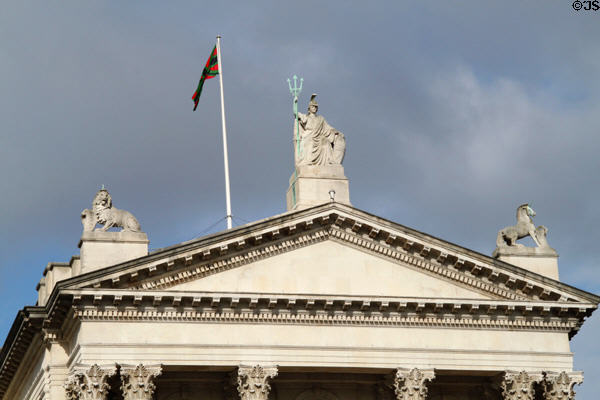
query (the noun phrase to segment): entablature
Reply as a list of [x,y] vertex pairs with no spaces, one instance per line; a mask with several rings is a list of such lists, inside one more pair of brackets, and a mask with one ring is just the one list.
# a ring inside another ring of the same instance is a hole
[[[426,298],[359,296],[340,296],[264,293],[199,292],[169,291],[138,291],[106,289],[63,290],[62,296],[71,299],[74,317],[86,321],[129,321],[133,320],[285,324],[348,325],[422,327],[445,327],[465,329],[508,329],[561,331],[572,335],[579,329],[585,317],[590,315],[597,305],[592,304],[556,302]],[[49,325],[58,325],[61,321],[49,319]]]

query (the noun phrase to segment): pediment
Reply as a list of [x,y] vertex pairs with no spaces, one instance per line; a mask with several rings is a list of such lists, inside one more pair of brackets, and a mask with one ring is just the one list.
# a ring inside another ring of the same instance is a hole
[[317,295],[322,294],[344,296],[374,296],[443,298],[466,299],[488,299],[497,298],[468,286],[455,283],[431,274],[418,271],[401,262],[389,260],[333,240],[325,240],[296,250],[255,261],[251,263],[172,286],[169,290],[209,292],[210,291],[267,293],[297,293]]
[[160,290],[291,293],[315,293],[337,295],[362,295],[486,299],[504,299],[510,301],[538,301],[599,303],[599,297],[548,278],[366,213],[349,206],[334,203],[285,214],[157,251],[145,257],[67,280],[60,285],[65,288],[100,288],[142,290]]

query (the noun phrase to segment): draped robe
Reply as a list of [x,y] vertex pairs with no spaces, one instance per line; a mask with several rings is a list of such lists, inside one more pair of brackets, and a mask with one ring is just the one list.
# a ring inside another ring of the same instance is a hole
[[[299,135],[300,139],[299,154],[296,154],[296,163],[299,165],[322,165],[341,164],[343,160],[345,152],[345,139],[343,134],[330,126],[322,116],[312,113],[306,114],[298,113],[300,133]],[[294,151],[297,153],[297,147]]]

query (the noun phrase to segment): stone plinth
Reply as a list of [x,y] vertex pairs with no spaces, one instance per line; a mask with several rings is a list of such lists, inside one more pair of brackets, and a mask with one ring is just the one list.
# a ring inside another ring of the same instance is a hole
[[519,245],[517,246],[509,246],[496,248],[493,253],[493,257],[505,262],[512,264],[538,274],[557,280],[559,280],[558,265],[558,255],[556,251],[549,247],[528,247]]
[[146,234],[142,232],[117,232],[89,231],[84,232],[79,243],[81,264],[81,273],[85,273],[105,267],[147,255],[149,242]]
[[336,193],[334,197],[335,202],[351,205],[349,197],[349,184],[348,180],[344,174],[344,169],[342,165],[334,165],[318,166],[306,165],[304,166],[297,166],[289,181],[290,185],[286,194],[287,210],[289,211],[303,209],[331,201],[329,192],[332,190]]

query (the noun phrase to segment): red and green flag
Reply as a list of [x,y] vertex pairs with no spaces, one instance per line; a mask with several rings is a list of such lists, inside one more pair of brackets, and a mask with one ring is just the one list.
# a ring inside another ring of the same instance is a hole
[[217,47],[215,46],[208,59],[204,68],[197,88],[192,98],[194,102],[194,111],[196,110],[204,83],[205,80],[213,78],[218,75],[219,71],[217,51]]

